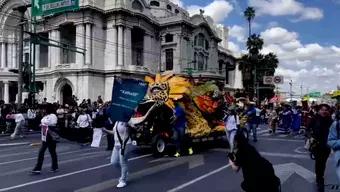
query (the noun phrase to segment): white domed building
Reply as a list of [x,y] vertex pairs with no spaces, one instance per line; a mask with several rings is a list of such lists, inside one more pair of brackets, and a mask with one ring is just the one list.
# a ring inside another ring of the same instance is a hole
[[[111,99],[113,80],[115,76],[139,78],[159,72],[187,75],[192,71],[193,78],[212,79],[225,81],[226,88],[238,88],[242,79],[235,68],[236,60],[228,49],[228,29],[223,26],[213,24],[212,20],[201,13],[190,17],[187,11],[167,0],[79,0],[81,10],[57,14],[39,19],[36,31],[43,38],[54,40],[49,43],[61,42],[68,45],[78,47],[78,51],[86,50],[84,54],[60,48],[43,45],[36,45],[35,65],[36,69],[36,77],[41,97],[46,97],[49,102],[68,103],[73,94],[80,99],[89,98],[93,100],[100,94],[106,101]],[[0,99],[10,102],[15,102],[17,91],[17,75],[8,71],[18,67],[18,13],[12,11],[14,7],[29,3],[29,0],[0,0]],[[29,62],[30,54],[29,43],[24,42],[24,60]],[[30,10],[27,10],[25,17],[30,20]],[[26,34],[25,39],[30,37]]]

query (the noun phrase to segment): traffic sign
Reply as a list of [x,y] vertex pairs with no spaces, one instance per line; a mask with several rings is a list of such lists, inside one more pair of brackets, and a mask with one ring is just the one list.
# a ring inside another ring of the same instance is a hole
[[274,84],[274,83],[273,79],[274,80],[273,76],[264,76],[263,79],[263,84],[269,85]]
[[283,84],[284,83],[284,79],[283,76],[274,76],[273,80],[274,84]]
[[32,0],[32,16],[45,16],[68,11],[77,10],[79,9],[79,0]]

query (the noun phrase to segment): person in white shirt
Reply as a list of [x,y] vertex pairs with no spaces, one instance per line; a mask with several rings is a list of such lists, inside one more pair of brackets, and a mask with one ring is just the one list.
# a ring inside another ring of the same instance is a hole
[[111,162],[114,166],[118,166],[119,165],[121,169],[121,176],[118,183],[117,188],[122,188],[126,186],[127,185],[128,167],[128,159],[129,153],[131,149],[131,143],[130,132],[128,124],[129,123],[117,121],[116,122],[112,131],[105,129],[103,130],[109,134],[115,135],[114,136],[114,140],[115,142],[111,158]]
[[51,156],[52,162],[51,172],[57,172],[58,170],[58,163],[56,150],[56,146],[58,138],[56,131],[57,120],[58,120],[56,115],[54,113],[54,108],[52,104],[47,104],[46,109],[46,115],[42,118],[41,122],[42,140],[42,144],[40,149],[39,152],[37,163],[33,170],[30,172],[33,174],[40,174],[41,172],[42,167],[44,159],[44,155],[47,148],[48,148]]
[[85,146],[88,142],[92,141],[92,137],[93,135],[91,127],[92,119],[90,115],[86,113],[85,109],[83,109],[82,108],[81,113],[78,117],[77,122],[78,127],[79,127],[78,133],[78,137],[77,141],[80,143],[83,143]]
[[21,139],[23,136],[23,126],[25,122],[25,119],[23,115],[23,109],[19,109],[17,113],[14,115],[16,126],[14,131],[12,135],[11,133],[11,139],[15,139],[17,135],[20,135]]
[[234,149],[234,139],[237,132],[237,130],[240,124],[239,117],[235,109],[229,109],[227,114],[224,119],[225,125],[225,133],[226,131],[231,153]]

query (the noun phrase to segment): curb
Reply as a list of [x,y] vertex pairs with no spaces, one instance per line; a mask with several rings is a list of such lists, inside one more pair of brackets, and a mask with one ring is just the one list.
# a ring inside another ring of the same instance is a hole
[[[24,135],[31,135],[41,133],[41,131],[34,131],[30,132],[24,132]],[[6,133],[4,134],[0,134],[0,138],[5,137],[7,137],[11,135],[13,133]]]

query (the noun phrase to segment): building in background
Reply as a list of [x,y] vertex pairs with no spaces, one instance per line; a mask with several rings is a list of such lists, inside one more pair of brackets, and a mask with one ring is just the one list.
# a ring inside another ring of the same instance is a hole
[[[236,60],[228,49],[228,29],[221,25],[215,25],[211,18],[205,16],[201,13],[190,17],[187,11],[167,0],[82,0],[78,11],[59,14],[39,19],[36,31],[42,37],[41,41],[55,40],[48,43],[55,43],[60,42],[71,47],[77,47],[87,51],[83,54],[56,47],[41,45],[36,45],[35,63],[36,67],[36,78],[41,98],[46,97],[49,102],[69,103],[73,95],[80,99],[89,98],[93,100],[100,94],[106,101],[111,99],[113,80],[115,76],[138,78],[159,72],[189,75],[197,79],[211,79],[224,82],[226,87],[231,89],[242,88],[242,78],[237,66]],[[18,36],[18,13],[11,11],[15,7],[29,3],[29,0],[0,0],[0,98],[8,102],[15,102],[17,91],[17,76],[7,70],[17,68],[18,64]],[[30,56],[29,42],[25,41],[24,61],[28,62],[34,58]],[[26,11],[26,18],[30,20],[30,11]],[[30,27],[28,25],[24,28],[29,31]],[[26,34],[25,39],[30,38]]]

